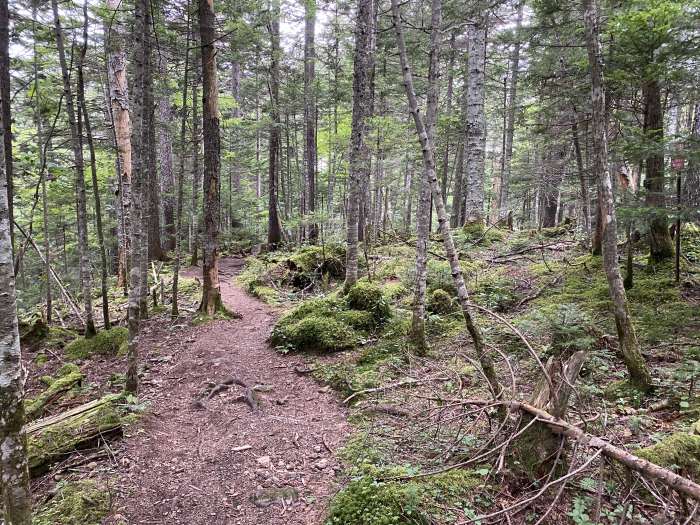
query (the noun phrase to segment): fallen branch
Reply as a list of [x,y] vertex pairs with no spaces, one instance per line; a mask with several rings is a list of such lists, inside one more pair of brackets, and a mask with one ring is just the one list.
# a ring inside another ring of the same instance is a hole
[[371,393],[380,392],[408,385],[427,382],[430,381],[446,381],[450,378],[441,377],[439,378],[413,379],[406,380],[381,387],[370,388],[358,391],[343,400],[343,404],[348,404],[353,398]]

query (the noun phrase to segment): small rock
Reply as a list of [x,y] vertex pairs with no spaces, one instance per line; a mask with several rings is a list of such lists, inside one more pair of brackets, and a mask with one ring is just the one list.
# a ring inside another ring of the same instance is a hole
[[324,458],[322,458],[314,464],[314,467],[318,470],[323,470],[327,468],[328,466],[328,460]]
[[258,464],[265,468],[269,468],[272,466],[272,462],[270,456],[261,456],[256,460]]
[[319,453],[321,452],[321,446],[319,445],[317,445],[313,447],[314,452]]

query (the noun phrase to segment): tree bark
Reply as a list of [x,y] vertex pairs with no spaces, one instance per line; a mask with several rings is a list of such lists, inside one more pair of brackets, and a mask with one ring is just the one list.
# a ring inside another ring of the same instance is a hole
[[465,220],[467,224],[483,224],[484,216],[484,183],[486,128],[484,108],[485,84],[486,21],[484,13],[477,13],[474,17],[474,21],[467,23],[468,55],[467,98],[466,111],[466,128],[465,143],[466,147],[465,162],[466,195]]
[[213,7],[213,0],[198,0],[200,34],[201,42],[203,126],[204,158],[204,215],[203,288],[200,312],[211,315],[224,308],[221,297],[218,270],[219,233],[221,220],[220,197],[220,151],[221,145],[219,119],[218,84],[215,42],[216,42],[216,19]]
[[77,95],[79,110],[84,118],[85,134],[88,146],[91,175],[95,205],[95,217],[100,257],[102,310],[104,329],[108,330],[110,326],[109,301],[108,294],[108,267],[104,236],[102,210],[97,174],[96,157],[92,129],[85,97],[84,72],[84,62],[88,46],[88,23],[87,2],[85,2],[83,8],[84,21],[83,34],[83,43],[78,71]]
[[177,181],[177,198],[175,240],[175,256],[172,289],[172,295],[171,318],[176,320],[179,316],[178,301],[178,286],[179,276],[182,254],[182,219],[184,195],[185,160],[185,153],[187,149],[186,131],[188,110],[189,56],[189,49],[191,38],[191,8],[190,1],[188,0],[186,9],[187,11],[187,30],[186,45],[184,63],[184,73],[182,99],[182,110],[180,130],[180,144],[179,167]]
[[[315,213],[316,152],[316,98],[315,75],[315,35],[316,13],[316,0],[305,0],[305,34],[304,57],[304,99],[305,145],[304,151],[305,167],[305,213],[311,216]],[[308,238],[311,243],[317,242],[318,234],[318,227],[312,219],[308,226]]]
[[9,9],[8,0],[0,0],[0,112],[2,113],[4,150],[3,154],[5,177],[7,181],[8,211],[10,224],[9,231],[12,246],[14,247],[14,187],[13,178],[14,168],[13,164],[11,107],[9,38]]
[[[199,194],[201,183],[200,169],[199,165],[200,151],[200,131],[198,89],[198,84],[201,79],[200,64],[196,65],[198,72],[195,77],[192,92],[192,119],[193,117],[192,132],[193,157],[192,164],[192,199],[191,204],[192,222],[191,224],[193,239],[194,237],[190,265],[195,267],[198,263],[199,257],[198,249],[200,241],[200,226],[198,218],[199,204]],[[200,62],[200,56],[195,55],[194,59],[195,63]],[[201,42],[201,37],[195,37],[195,43]]]
[[656,80],[648,80],[643,87],[643,92],[645,104],[645,137],[653,143],[653,152],[646,159],[646,177],[644,185],[647,191],[645,205],[653,211],[649,224],[650,258],[654,263],[673,258],[674,254],[673,242],[669,233],[665,190],[663,142],[664,134],[663,125],[663,113],[660,83]]
[[124,49],[123,38],[119,30],[115,26],[118,22],[117,13],[121,0],[107,0],[107,8],[112,11],[113,20],[108,33],[108,74],[110,103],[117,151],[117,164],[120,170],[119,177],[120,198],[123,220],[123,229],[118,254],[118,263],[117,278],[119,286],[126,286],[129,263],[131,256],[131,246],[130,241],[132,200],[131,199],[132,171],[131,125],[129,102],[126,56]]
[[596,0],[583,0],[588,53],[591,70],[591,90],[593,137],[593,158],[594,170],[597,176],[603,221],[603,262],[609,287],[617,329],[620,350],[630,375],[630,382],[641,390],[648,390],[651,386],[651,376],[641,353],[629,312],[626,296],[618,263],[616,220],[612,182],[608,164],[608,150],[602,54],[600,48],[598,25],[598,10]]
[[[427,347],[425,335],[425,305],[427,274],[427,261],[430,227],[431,201],[431,190],[429,180],[430,163],[424,163],[424,169],[420,184],[420,194],[417,218],[416,264],[414,299],[410,337],[418,352],[423,354]],[[435,144],[435,128],[437,116],[439,89],[438,83],[442,10],[442,0],[431,0],[431,30],[430,34],[427,99],[425,123],[428,144]]]
[[55,34],[63,83],[64,97],[71,135],[71,143],[74,158],[76,202],[77,208],[78,248],[81,287],[86,314],[86,337],[91,337],[96,334],[93,316],[92,305],[92,280],[90,269],[87,224],[86,197],[84,174],[84,167],[83,148],[79,126],[79,117],[76,113],[66,57],[63,32],[60,21],[57,0],[51,1],[54,18]]
[[269,156],[268,217],[268,245],[270,249],[275,250],[281,242],[282,236],[278,204],[279,168],[280,164],[279,153],[281,141],[281,128],[279,100],[280,65],[281,55],[279,26],[280,20],[280,0],[271,0],[271,19],[269,28],[271,43],[270,90],[270,113],[271,121],[269,133]]
[[346,274],[344,287],[346,291],[358,281],[358,245],[360,204],[363,198],[362,182],[369,179],[370,161],[367,139],[369,128],[368,118],[371,93],[371,72],[373,61],[373,51],[374,13],[373,0],[358,0],[357,15],[355,30],[355,42],[353,84],[353,101],[350,157],[349,162],[347,232]]
[[[170,92],[168,90],[159,96],[158,103],[158,113],[160,117],[158,142],[159,146],[160,184],[161,198],[163,205],[163,221],[164,241],[161,248],[166,252],[175,250],[176,236],[175,214],[176,202],[175,176],[173,170],[173,158],[171,129],[173,118],[173,109],[170,100]],[[166,70],[160,67],[160,78],[166,78]]]
[[519,72],[521,41],[520,33],[522,24],[524,0],[521,0],[518,4],[516,24],[515,31],[516,39],[510,59],[510,75],[507,98],[508,98],[506,118],[505,143],[503,165],[497,203],[498,209],[498,219],[502,220],[506,218],[508,214],[508,197],[513,151],[513,146],[515,123],[515,116],[517,104],[517,87]]
[[[0,490],[2,494],[4,506],[4,520],[7,525],[30,525],[32,516],[27,455],[27,439],[23,428],[25,423],[24,394],[25,374],[22,364],[17,315],[13,260],[13,250],[10,232],[10,213],[8,199],[8,180],[5,175],[5,165],[0,161],[0,291],[0,361],[2,365],[0,369],[0,448],[3,452],[0,456]],[[5,143],[4,139],[7,128],[4,124],[6,116],[3,111],[0,115],[0,132],[3,136],[0,142],[0,159],[4,158]]]
[[492,361],[485,347],[480,329],[474,322],[469,305],[469,297],[464,281],[457,253],[449,226],[449,221],[442,198],[435,168],[434,146],[431,142],[422,117],[419,110],[414,88],[412,75],[407,55],[400,18],[400,11],[398,0],[391,0],[393,19],[401,65],[405,90],[408,98],[409,108],[414,120],[421,147],[425,170],[431,189],[438,217],[439,228],[443,237],[445,250],[451,269],[454,285],[458,292],[458,298],[468,331],[473,341],[476,353],[485,376],[495,397],[499,396],[501,390]]

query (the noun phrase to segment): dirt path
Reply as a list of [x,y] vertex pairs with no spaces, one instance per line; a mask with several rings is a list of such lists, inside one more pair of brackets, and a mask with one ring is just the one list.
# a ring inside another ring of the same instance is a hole
[[[273,309],[250,297],[233,284],[233,277],[243,263],[238,259],[221,260],[222,294],[225,304],[242,315],[242,319],[213,322],[200,327],[174,327],[150,326],[146,331],[142,360],[147,364],[140,397],[150,403],[148,414],[131,432],[119,457],[121,464],[114,511],[109,523],[148,524],[322,524],[328,498],[336,491],[335,470],[340,466],[333,454],[347,434],[346,414],[335,398],[310,378],[296,373],[293,368],[301,364],[298,358],[280,356],[265,343],[276,315]],[[235,376],[250,384],[270,385],[271,391],[260,393],[260,409],[253,411],[239,399],[245,389],[236,385],[198,406],[193,400],[206,389],[208,381],[217,383]]]

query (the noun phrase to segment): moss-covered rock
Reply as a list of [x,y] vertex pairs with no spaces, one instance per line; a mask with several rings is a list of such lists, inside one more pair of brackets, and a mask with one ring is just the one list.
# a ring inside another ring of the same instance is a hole
[[111,504],[109,491],[91,479],[71,482],[60,482],[53,498],[43,505],[34,513],[33,520],[34,525],[99,525],[110,510]]
[[376,327],[376,321],[374,315],[370,312],[362,310],[351,310],[340,311],[336,314],[336,318],[356,330],[364,332],[369,332]]
[[651,462],[664,467],[671,468],[692,479],[696,479],[700,478],[700,435],[693,434],[682,432],[672,434],[656,444],[642,449],[637,452],[638,456]]
[[271,343],[280,350],[287,351],[314,351],[329,352],[345,350],[354,347],[357,342],[357,336],[348,325],[332,317],[322,317],[311,315],[291,324],[276,325],[271,335]]
[[458,306],[448,292],[442,289],[436,289],[429,295],[426,307],[429,312],[440,315],[446,315],[454,312],[458,310]]
[[99,332],[93,337],[88,339],[81,337],[68,344],[64,349],[65,356],[70,360],[85,359],[89,358],[94,355],[117,355],[121,346],[127,344],[128,332],[127,328],[121,327],[114,327],[109,330],[103,330]]
[[25,412],[27,420],[33,420],[42,417],[47,406],[48,405],[69,392],[79,385],[84,377],[78,366],[72,363],[68,363],[58,370],[55,378],[49,376],[45,376],[40,379],[49,386],[35,398],[25,400]]
[[372,313],[377,322],[382,322],[390,317],[391,313],[390,307],[383,295],[381,287],[376,284],[365,281],[360,281],[350,288],[347,293],[347,304],[352,309],[367,311]]

